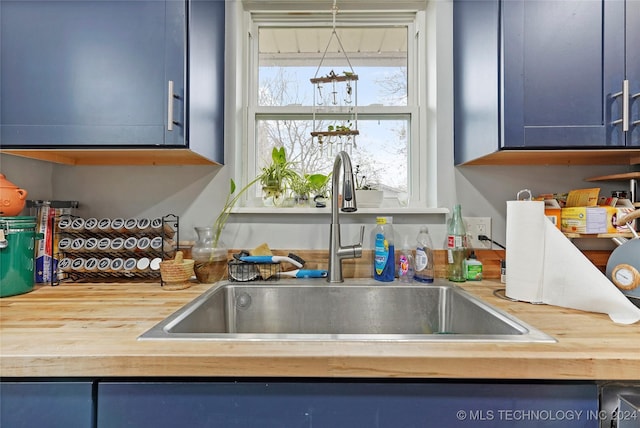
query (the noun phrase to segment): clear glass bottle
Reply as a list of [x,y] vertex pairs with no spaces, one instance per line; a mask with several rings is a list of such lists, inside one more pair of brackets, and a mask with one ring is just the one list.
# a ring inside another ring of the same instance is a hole
[[447,238],[447,244],[448,280],[455,282],[465,282],[464,268],[463,264],[466,257],[466,228],[462,217],[460,204],[455,204],[452,218],[449,224]]
[[414,279],[419,282],[428,283],[432,283],[434,280],[433,247],[431,238],[429,234],[428,227],[422,226],[416,239],[417,243],[416,247]]
[[194,270],[197,278],[200,283],[213,283],[221,280],[226,276],[227,270],[227,249],[223,242],[219,241],[217,247],[214,247],[214,227],[194,227],[198,236],[197,240],[192,248],[192,256],[194,260]]

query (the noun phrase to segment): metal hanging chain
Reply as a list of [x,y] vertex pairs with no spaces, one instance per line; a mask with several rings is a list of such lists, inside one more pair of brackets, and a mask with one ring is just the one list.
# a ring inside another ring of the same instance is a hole
[[314,75],[314,79],[318,77],[318,73],[323,63],[329,48],[331,44],[331,41],[335,35],[335,37],[352,73],[354,73],[354,70],[351,64],[350,60],[336,31],[336,20],[338,9],[337,4],[337,0],[334,0],[332,10],[332,32],[326,47],[324,51],[317,69]]

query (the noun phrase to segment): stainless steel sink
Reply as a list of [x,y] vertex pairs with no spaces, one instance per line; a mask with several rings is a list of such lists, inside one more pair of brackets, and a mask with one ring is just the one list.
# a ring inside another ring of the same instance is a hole
[[291,282],[287,280],[267,283],[250,283],[224,282],[213,287],[140,336],[139,339],[216,340],[277,340],[436,341],[457,342],[480,341],[520,342],[556,342],[553,338],[473,296],[462,289],[445,281],[429,285],[389,285],[368,280],[354,280],[338,285],[329,285],[325,280],[306,280]]

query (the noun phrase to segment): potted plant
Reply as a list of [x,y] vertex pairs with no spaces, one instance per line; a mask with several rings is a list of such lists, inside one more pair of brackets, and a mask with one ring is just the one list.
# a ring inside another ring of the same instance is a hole
[[309,183],[307,179],[307,175],[298,174],[295,178],[291,180],[290,186],[293,194],[292,197],[296,206],[308,206],[310,197],[310,188]]
[[285,147],[274,147],[272,150],[272,162],[267,166],[262,168],[262,172],[257,178],[260,182],[262,186],[264,205],[271,205],[280,206],[287,197],[286,190],[291,188],[291,184],[299,178],[299,174],[293,169],[294,162],[287,161]]
[[314,200],[319,196],[325,197],[327,190],[327,184],[329,179],[329,175],[320,174],[319,172],[314,174],[298,174],[291,182],[291,189],[294,193],[294,198],[297,205],[302,206],[308,206],[312,200]]
[[311,196],[315,197],[320,196],[326,197],[328,192],[328,185],[331,173],[326,175],[317,173],[306,176],[309,183],[310,192]]
[[382,190],[378,190],[373,183],[368,181],[366,176],[360,172],[360,165],[356,165],[354,173],[356,184],[356,200],[358,207],[365,208],[376,208],[381,206],[384,194]]

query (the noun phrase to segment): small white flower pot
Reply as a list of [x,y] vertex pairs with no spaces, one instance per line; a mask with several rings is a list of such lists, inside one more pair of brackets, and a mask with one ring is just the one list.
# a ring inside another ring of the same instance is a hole
[[381,206],[383,199],[384,193],[380,190],[366,190],[356,189],[356,203],[359,208],[376,208]]

